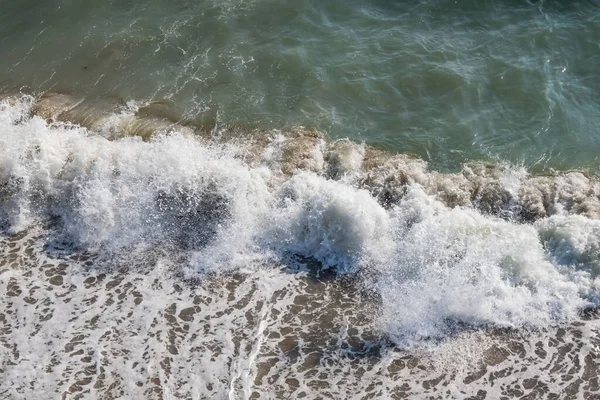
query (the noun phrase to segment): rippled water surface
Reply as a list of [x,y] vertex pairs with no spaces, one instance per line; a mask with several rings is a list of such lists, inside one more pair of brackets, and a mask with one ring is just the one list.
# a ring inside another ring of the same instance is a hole
[[211,121],[278,127],[301,125],[320,129],[334,138],[347,137],[391,150],[416,154],[442,169],[458,169],[465,160],[499,159],[536,168],[598,168],[600,96],[600,5],[597,1],[575,2],[551,1],[363,1],[351,0],[317,1],[217,0],[189,1],[92,1],[83,6],[77,2],[55,0],[41,3],[32,1],[4,2],[0,22],[1,82],[10,87],[28,86],[36,90],[66,90],[101,95],[117,95],[129,100],[172,99],[187,117]]

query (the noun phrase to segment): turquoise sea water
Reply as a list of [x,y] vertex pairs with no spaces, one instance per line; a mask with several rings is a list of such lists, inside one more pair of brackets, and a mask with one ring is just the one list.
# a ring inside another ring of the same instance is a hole
[[0,399],[421,399],[597,399],[600,393],[600,1],[466,1],[254,0],[138,1],[0,0]]
[[0,17],[0,84],[7,89],[26,87],[36,92],[59,90],[95,96],[121,96],[125,101],[172,100],[186,119],[277,128],[300,126],[315,127],[333,138],[347,137],[395,152],[419,155],[437,169],[454,170],[470,160],[500,160],[538,170],[547,168],[596,170],[600,163],[600,2],[528,1],[364,1],[360,0],[304,1],[234,0],[175,1],[158,0],[77,2],[68,0],[3,2]]

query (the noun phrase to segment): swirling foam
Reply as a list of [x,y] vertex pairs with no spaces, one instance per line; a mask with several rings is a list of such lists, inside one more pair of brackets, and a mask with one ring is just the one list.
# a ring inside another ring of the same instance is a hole
[[[70,102],[54,103],[50,123],[31,112],[42,113],[34,98],[4,100],[0,107],[0,166],[1,214],[5,230],[14,233],[42,223],[53,222],[54,234],[82,249],[110,253],[166,247],[171,251],[189,254],[189,262],[180,268],[189,277],[255,267],[267,263],[287,263],[294,254],[318,261],[323,267],[357,277],[364,288],[380,300],[380,328],[400,344],[424,337],[445,337],[458,326],[541,327],[570,319],[585,307],[598,302],[599,228],[595,215],[597,181],[578,172],[545,179],[545,183],[518,170],[468,167],[460,174],[441,174],[427,171],[425,163],[403,156],[392,156],[345,141],[327,145],[316,135],[268,133],[265,139],[250,138],[247,143],[219,142],[191,136],[189,129],[157,123],[157,135],[134,136],[113,135],[131,115],[113,114],[87,128],[51,120],[74,107]],[[249,149],[258,155],[245,162]]]

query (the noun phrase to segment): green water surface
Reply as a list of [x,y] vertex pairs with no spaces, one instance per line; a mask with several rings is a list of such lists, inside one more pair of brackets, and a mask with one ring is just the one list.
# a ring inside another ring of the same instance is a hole
[[600,1],[505,1],[261,0],[138,0],[134,1],[0,0],[0,85],[7,89],[25,86],[35,91],[68,90],[93,96],[118,95],[127,100],[172,100],[186,118],[212,118],[223,122],[283,128],[298,125],[318,128],[333,138],[347,137],[393,151],[415,154],[429,161],[437,169],[452,170],[471,160],[502,160],[536,169],[599,168],[600,144]]

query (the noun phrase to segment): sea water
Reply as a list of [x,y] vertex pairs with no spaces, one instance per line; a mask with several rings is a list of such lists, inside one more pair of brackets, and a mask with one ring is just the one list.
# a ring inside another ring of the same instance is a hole
[[0,397],[9,399],[80,398],[522,398],[593,398],[598,395],[598,307],[600,300],[600,185],[598,159],[600,4],[593,2],[304,1],[95,2],[85,5],[63,1],[4,3],[0,17],[0,87],[0,381]]

